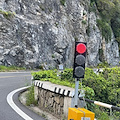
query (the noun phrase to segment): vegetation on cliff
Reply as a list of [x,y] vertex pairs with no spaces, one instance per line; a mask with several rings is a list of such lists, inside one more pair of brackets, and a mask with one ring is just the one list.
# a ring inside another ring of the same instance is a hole
[[105,37],[106,40],[109,41],[107,40],[111,38],[111,31],[109,27],[109,25],[112,29],[115,37],[119,44],[119,49],[120,47],[120,33],[119,35],[120,31],[120,0],[91,0],[91,4],[93,8],[94,6],[92,5],[96,5],[98,10],[101,17],[101,23],[100,20],[98,22],[97,20],[98,26],[100,29],[102,33],[103,37]]
[[1,14],[7,19],[14,17],[15,13],[10,11],[4,11],[0,9],[0,14]]

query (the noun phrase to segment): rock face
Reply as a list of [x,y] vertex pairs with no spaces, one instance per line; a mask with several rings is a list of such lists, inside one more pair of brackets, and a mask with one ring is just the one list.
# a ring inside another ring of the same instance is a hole
[[103,39],[100,31],[98,27],[97,26],[96,20],[100,18],[94,14],[96,13],[91,12],[89,15],[89,20],[88,22],[90,31],[89,33],[88,42],[87,40],[88,46],[88,50],[87,48],[88,54],[88,65],[93,66],[95,66],[102,61],[106,61],[109,65],[114,65],[112,66],[119,65],[119,51],[118,44],[115,40],[113,33],[112,34],[111,40],[107,42],[106,42],[104,38]]
[[[102,37],[100,31],[97,26],[96,22],[97,16],[92,12],[88,12],[90,1],[88,0],[80,1],[82,0],[65,0],[65,3],[58,0],[0,0],[0,9],[3,11],[10,11],[15,13],[14,17],[6,17],[4,14],[0,13],[0,65],[7,65],[24,66],[30,68],[38,67],[41,65],[46,64],[48,68],[53,68],[60,64],[64,64],[65,67],[72,67],[73,62],[74,50],[74,44],[75,40],[87,42],[87,66],[96,66],[101,61],[99,52],[102,48],[103,52],[104,60],[113,65],[119,65],[119,53],[118,44],[115,40],[113,35],[112,40],[107,43],[105,41]],[[89,37],[86,33],[89,24],[90,30]]]

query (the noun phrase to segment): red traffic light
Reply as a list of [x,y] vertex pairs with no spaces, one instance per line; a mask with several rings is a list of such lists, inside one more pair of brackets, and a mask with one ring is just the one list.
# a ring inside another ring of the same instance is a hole
[[73,77],[76,78],[84,78],[85,70],[86,55],[87,49],[87,43],[85,42],[75,42],[75,47],[74,60],[73,73]]
[[79,43],[76,47],[76,51],[81,54],[83,54],[86,50],[86,45],[82,43]]

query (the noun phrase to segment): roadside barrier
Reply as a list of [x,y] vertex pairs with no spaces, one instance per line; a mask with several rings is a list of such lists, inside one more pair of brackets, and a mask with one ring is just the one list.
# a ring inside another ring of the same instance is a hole
[[84,100],[90,103],[94,103],[96,105],[108,108],[110,109],[110,115],[112,115],[112,110],[120,111],[120,107],[118,107],[105,103],[104,103],[97,101],[90,100],[82,97],[79,98],[80,100]]

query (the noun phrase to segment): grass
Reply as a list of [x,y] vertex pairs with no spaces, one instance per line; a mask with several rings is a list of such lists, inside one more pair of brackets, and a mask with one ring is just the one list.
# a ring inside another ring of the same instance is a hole
[[15,71],[16,70],[24,70],[26,69],[22,67],[12,66],[7,66],[9,67],[1,65],[0,66],[0,72]]
[[27,95],[26,96],[26,105],[29,106],[32,104],[35,105],[37,105],[37,102],[34,97],[34,86],[31,86],[28,91]]

